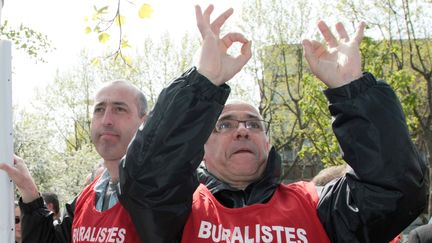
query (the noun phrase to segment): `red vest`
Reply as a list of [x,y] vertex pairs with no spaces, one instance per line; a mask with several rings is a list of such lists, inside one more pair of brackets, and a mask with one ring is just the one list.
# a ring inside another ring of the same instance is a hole
[[128,213],[119,202],[111,208],[102,212],[95,209],[95,202],[96,194],[94,190],[94,187],[98,180],[95,180],[83,190],[76,203],[75,214],[72,225],[72,243],[79,243],[102,242],[129,243],[135,243],[140,242],[138,235]]
[[182,243],[206,242],[255,243],[273,242],[308,243],[325,243],[330,242],[326,233],[317,215],[317,210],[318,196],[315,187],[312,183],[304,182],[299,182],[291,184],[279,186],[268,203],[251,205],[243,208],[227,208],[219,203],[204,185],[200,185],[195,192],[193,198],[192,212],[189,217],[184,229]]

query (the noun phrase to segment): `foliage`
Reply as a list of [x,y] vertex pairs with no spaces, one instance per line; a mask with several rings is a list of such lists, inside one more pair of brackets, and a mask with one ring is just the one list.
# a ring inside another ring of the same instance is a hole
[[6,20],[0,27],[0,39],[6,39],[11,41],[17,48],[22,50],[26,52],[29,56],[39,61],[45,62],[42,53],[46,53],[53,49],[52,45],[47,36],[43,34],[21,24],[19,28],[12,28]]
[[46,126],[49,121],[43,113],[37,112],[32,113],[26,111],[14,112],[14,153],[23,158],[24,158],[36,182],[41,188],[45,188],[49,186],[51,180],[55,174],[52,167],[50,165],[51,160],[54,150],[49,150],[45,149],[52,145],[50,140],[55,131]]
[[328,103],[325,97],[322,93],[323,87],[322,83],[310,74],[305,74],[303,80],[307,95],[300,101],[300,106],[304,114],[304,122],[309,125],[300,131],[304,135],[311,145],[312,146],[305,146],[300,152],[301,157],[305,159],[305,154],[310,154],[316,156],[326,166],[340,165],[344,163],[341,157],[340,149],[331,127],[331,121],[327,107]]
[[34,113],[23,111],[16,115],[14,125],[15,152],[24,158],[40,191],[52,191],[58,195],[61,202],[68,202],[82,190],[85,177],[92,169],[99,159],[99,155],[95,151],[92,145],[89,132],[91,101],[90,95],[95,91],[94,74],[89,71],[89,59],[83,59],[82,66],[71,72],[55,78],[54,82],[41,93],[33,104]]
[[[50,123],[57,131],[56,139],[63,141],[57,144],[65,145],[71,151],[79,151],[81,147],[91,143],[90,132],[90,115],[92,107],[92,96],[100,82],[95,80],[95,71],[91,68],[89,58],[83,58],[81,64],[73,70],[61,75],[57,75],[51,84],[42,92],[38,92],[37,100],[40,102],[34,106],[39,110],[43,110],[46,116],[50,118]],[[86,55],[84,52],[82,55]]]
[[[138,1],[134,0],[130,0],[126,1],[122,0],[107,0],[102,3],[102,6],[98,5],[94,5],[94,9],[92,16],[86,18],[86,25],[85,32],[89,34],[91,33],[95,33],[100,43],[105,44],[109,42],[117,43],[115,50],[108,54],[107,57],[113,58],[115,60],[122,60],[126,65],[131,65],[131,57],[125,54],[125,49],[131,48],[127,36],[123,32],[124,27],[128,20],[133,17],[130,15],[126,15],[130,10],[130,8],[137,10],[135,15],[142,19],[150,18],[154,10],[151,5],[147,3],[142,3],[138,8],[136,5]],[[117,37],[112,41],[112,31]]]
[[[301,47],[295,48],[306,35],[310,35],[316,27],[307,24],[319,19],[319,14],[325,14],[326,7],[318,3],[313,7],[300,0],[288,3],[279,0],[265,1],[256,0],[244,2],[242,21],[243,31],[254,40],[254,49],[253,58],[247,68],[250,75],[254,77],[260,88],[260,109],[263,114],[272,124],[272,142],[282,154],[289,152],[295,154],[289,158],[292,162],[285,165],[286,173],[296,164],[306,164],[310,160],[318,159],[326,166],[343,163],[337,142],[331,130],[326,100],[320,91],[324,88],[316,79],[311,76],[301,56]],[[424,149],[426,154],[430,153],[426,146],[432,139],[430,130],[432,118],[430,118],[431,110],[431,56],[430,26],[431,14],[422,10],[421,6],[427,6],[423,0],[414,4],[408,1],[397,2],[393,1],[380,2],[371,0],[367,1],[346,0],[325,2],[332,11],[331,19],[350,22],[354,26],[361,20],[368,22],[368,31],[374,35],[364,37],[361,46],[363,69],[388,82],[393,86],[402,103],[413,138],[419,147]],[[377,39],[377,33],[382,37]]]
[[167,33],[163,33],[157,41],[149,37],[144,40],[142,46],[130,51],[134,54],[130,65],[124,63],[118,60],[108,59],[101,60],[95,67],[97,68],[100,76],[105,77],[105,80],[124,79],[128,80],[142,90],[147,97],[150,105],[154,104],[159,93],[162,88],[192,65],[193,53],[198,48],[198,40],[187,34],[183,35],[180,42],[175,40]]

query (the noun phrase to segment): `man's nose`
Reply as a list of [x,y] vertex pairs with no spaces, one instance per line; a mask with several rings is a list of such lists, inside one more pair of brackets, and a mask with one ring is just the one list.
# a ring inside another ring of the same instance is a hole
[[107,109],[104,114],[102,120],[102,124],[108,126],[114,125],[113,124],[113,113],[108,109]]
[[245,123],[242,122],[241,121],[235,131],[235,137],[238,138],[242,138],[240,137],[247,138],[249,137],[249,129],[247,128],[246,127]]

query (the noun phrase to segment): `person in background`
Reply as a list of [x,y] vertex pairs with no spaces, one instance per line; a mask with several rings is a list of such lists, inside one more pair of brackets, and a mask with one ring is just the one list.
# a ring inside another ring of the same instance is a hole
[[105,168],[104,163],[103,161],[99,161],[95,166],[92,171],[88,174],[84,182],[84,186],[86,186],[90,184],[96,178],[97,178],[104,172]]
[[346,164],[342,164],[344,165],[340,165],[332,166],[322,169],[317,175],[313,177],[311,181],[317,186],[323,187],[324,186],[335,179],[343,177],[346,173],[350,167]]
[[22,242],[21,237],[21,213],[18,202],[16,200],[15,202],[15,243],[20,243]]
[[41,195],[49,211],[51,211],[53,214],[54,224],[56,224],[60,223],[60,210],[58,197],[55,193],[49,192],[45,192],[41,194]]
[[432,241],[432,224],[428,224],[420,226],[419,226],[410,231],[408,237],[408,243],[431,243]]

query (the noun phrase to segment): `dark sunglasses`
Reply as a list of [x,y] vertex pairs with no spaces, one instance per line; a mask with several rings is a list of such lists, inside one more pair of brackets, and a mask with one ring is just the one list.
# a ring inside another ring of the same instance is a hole
[[19,224],[20,222],[20,217],[19,216],[15,216],[15,224]]

